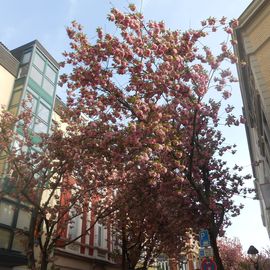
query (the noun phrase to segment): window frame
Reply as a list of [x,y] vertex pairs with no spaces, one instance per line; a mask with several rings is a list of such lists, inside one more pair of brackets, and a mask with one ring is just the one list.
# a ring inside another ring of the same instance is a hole
[[[34,91],[29,87],[27,87],[25,94],[24,99],[27,99],[29,94],[31,96],[32,100],[36,101],[34,102],[35,106],[34,107],[34,111],[31,106],[31,109],[32,113],[31,130],[36,133],[43,133],[41,132],[35,132],[35,127],[39,125],[41,123],[47,126],[45,133],[48,133],[49,131],[50,122],[52,113],[52,109],[50,105],[40,96],[34,93]],[[41,106],[42,106],[48,110],[48,116],[47,121],[40,117],[39,114],[39,110]]]
[[6,198],[2,198],[0,201],[11,205],[14,207],[13,219],[12,220],[11,225],[7,225],[3,223],[0,222],[0,229],[3,230],[9,231],[10,235],[9,236],[8,246],[6,250],[10,251],[13,250],[12,248],[14,240],[16,236],[16,231],[20,230],[21,231],[23,232],[23,235],[28,236],[31,225],[31,223],[32,215],[30,211],[30,219],[28,231],[17,227],[18,218],[19,214],[19,212],[21,209],[26,210],[26,211],[30,209],[24,205],[23,205],[20,203]]
[[[55,69],[48,59],[45,58],[39,50],[36,50],[34,54],[32,64],[31,66],[30,77],[40,88],[50,96],[52,97],[54,94],[56,89],[56,85],[57,81],[58,73],[57,69]],[[44,61],[44,66],[42,71],[35,63],[35,60],[37,55]],[[31,76],[33,68],[34,69],[36,73],[37,72],[42,76],[40,84]],[[55,73],[54,81],[51,80],[50,76],[51,75],[47,73],[48,68],[49,69]],[[53,91],[47,91],[48,88],[44,88],[45,84],[47,84],[53,88]]]
[[[75,209],[72,207],[69,212],[69,216],[72,217],[68,225],[68,237],[72,240],[76,238],[82,234],[82,214],[77,214]],[[77,241],[81,242],[80,238]]]
[[97,245],[99,248],[103,248],[104,232],[104,228],[102,224],[98,223],[97,226]]

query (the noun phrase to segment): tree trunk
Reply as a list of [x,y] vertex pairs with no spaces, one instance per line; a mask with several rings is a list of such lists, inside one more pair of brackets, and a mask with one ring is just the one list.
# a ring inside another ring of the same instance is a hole
[[35,232],[36,224],[38,216],[38,208],[36,207],[34,207],[31,218],[29,231],[28,244],[28,250],[27,254],[28,266],[29,269],[34,270],[36,269],[35,254],[34,255],[35,237]]
[[217,235],[218,235],[215,228],[211,228],[209,231],[209,233],[211,245],[213,249],[214,257],[214,261],[216,262],[217,266],[217,270],[224,270],[224,269],[221,258],[220,259],[219,250],[217,244]]
[[41,261],[40,270],[47,270],[48,264],[48,256],[47,252],[43,252],[42,255]]
[[122,229],[122,270],[126,270],[126,261],[127,247],[126,238],[125,227],[123,224]]

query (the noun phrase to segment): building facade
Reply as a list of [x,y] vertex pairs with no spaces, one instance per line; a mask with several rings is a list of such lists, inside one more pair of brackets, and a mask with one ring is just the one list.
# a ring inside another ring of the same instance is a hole
[[270,1],[266,0],[254,0],[247,8],[239,18],[239,26],[235,31],[234,35],[238,42],[237,46],[235,46],[235,51],[239,58],[238,71],[240,85],[244,108],[244,114],[247,120],[246,127],[246,131],[248,142],[253,171],[255,187],[257,196],[260,202],[262,219],[270,236],[270,124],[270,55]]
[[[27,104],[31,107],[33,115],[31,127],[35,133],[45,132],[49,132],[55,98],[59,66],[56,61],[37,40],[36,40],[10,51],[1,43],[0,46],[0,104],[11,112],[16,116],[22,109],[22,101],[31,97],[31,104]],[[31,222],[31,215],[26,206],[16,199],[6,196],[0,200],[0,269],[11,269],[19,266],[26,265],[27,230],[28,232]],[[0,189],[4,194],[8,194],[9,184],[5,178],[1,178]],[[5,156],[0,156],[0,171],[4,173],[5,165]],[[17,233],[21,229],[25,233]]]
[[[60,122],[59,113],[64,104],[56,95],[56,89],[58,77],[59,66],[57,62],[41,44],[36,40],[10,51],[0,42],[0,104],[16,115],[23,109],[22,104],[23,100],[28,100],[28,106],[32,111],[32,117],[31,128],[35,134],[41,133],[48,133],[53,121]],[[17,269],[26,269],[27,261],[26,257],[27,241],[27,233],[31,225],[31,211],[28,211],[27,206],[19,201],[6,195],[0,199],[0,270]],[[72,244],[65,247],[55,249],[55,265],[60,269],[114,269],[116,265],[111,255],[114,248],[114,242],[110,230],[101,224],[95,224],[89,233],[84,235]],[[83,217],[78,216],[74,221],[72,226],[67,224],[66,228],[61,235],[63,241],[83,234],[87,227],[94,218],[91,213],[86,213]],[[0,180],[0,191],[8,195],[9,183],[2,177]],[[5,157],[0,155],[0,175],[4,172],[6,164]],[[24,233],[18,233],[18,230],[23,230]],[[20,129],[16,130],[20,135]]]

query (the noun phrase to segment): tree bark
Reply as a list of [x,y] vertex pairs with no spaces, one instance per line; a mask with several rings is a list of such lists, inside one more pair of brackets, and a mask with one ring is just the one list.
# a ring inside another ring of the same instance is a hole
[[29,269],[34,270],[36,269],[35,254],[34,255],[35,237],[35,232],[36,224],[38,217],[38,208],[36,207],[34,207],[31,218],[29,231],[28,244],[28,250],[27,255],[28,265]]
[[126,270],[126,259],[127,247],[126,238],[125,227],[123,224],[122,229],[122,270]]
[[41,261],[40,270],[47,270],[48,264],[48,256],[47,252],[43,252],[42,255]]

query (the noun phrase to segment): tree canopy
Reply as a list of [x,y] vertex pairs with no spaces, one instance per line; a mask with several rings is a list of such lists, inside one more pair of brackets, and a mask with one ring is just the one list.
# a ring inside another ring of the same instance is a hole
[[[182,32],[166,29],[164,22],[145,21],[143,15],[137,11],[135,5],[130,5],[130,13],[124,13],[116,9],[112,9],[107,19],[115,24],[119,32],[114,35],[104,33],[101,28],[97,29],[97,40],[91,43],[83,31],[81,25],[74,21],[67,31],[70,41],[70,51],[64,53],[65,59],[61,66],[72,66],[71,74],[62,74],[60,85],[67,88],[67,103],[61,114],[62,122],[67,124],[65,133],[56,126],[50,135],[44,135],[38,147],[43,150],[19,155],[13,153],[9,159],[12,169],[28,160],[32,165],[24,166],[24,176],[31,174],[33,177],[27,179],[28,190],[54,191],[58,189],[64,192],[69,189],[74,189],[71,200],[84,204],[86,198],[94,197],[98,199],[94,209],[88,209],[103,217],[105,223],[109,222],[122,237],[123,265],[133,269],[143,253],[144,255],[144,270],[151,262],[154,254],[165,252],[177,257],[185,244],[186,232],[190,229],[197,233],[202,227],[209,230],[215,258],[220,269],[224,269],[219,254],[216,239],[230,223],[231,217],[238,215],[242,206],[235,203],[233,199],[234,195],[248,192],[244,186],[244,180],[251,177],[241,175],[242,168],[238,164],[229,169],[222,156],[228,152],[235,153],[235,146],[226,144],[219,128],[219,124],[238,125],[245,120],[242,116],[238,119],[232,112],[233,106],[224,104],[231,95],[229,84],[236,81],[228,67],[227,61],[233,64],[238,61],[231,49],[235,41],[230,39],[232,28],[237,26],[237,21],[233,20],[227,24],[226,18],[216,19],[212,17],[202,22],[202,29]],[[49,202],[37,207],[49,224],[57,224],[61,207],[59,194],[52,192],[57,207],[50,206]],[[219,53],[215,54],[207,47],[203,45],[205,37],[210,33],[215,33],[219,28],[228,34],[228,43],[221,43]],[[10,123],[5,115],[1,120],[2,150],[9,149],[12,136],[5,129],[6,125],[14,124],[13,119]],[[42,186],[35,180],[34,173],[43,173],[45,169]],[[31,146],[31,139],[26,125],[24,134],[27,144]],[[21,193],[22,177],[16,179],[17,193]],[[64,176],[75,178],[76,185],[63,181]],[[51,237],[57,239],[59,231],[53,229]],[[27,116],[21,114],[17,120],[23,119]],[[20,144],[22,150],[24,140]]]

